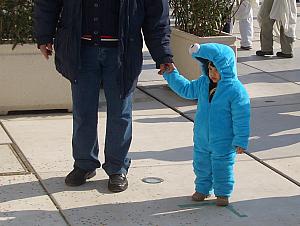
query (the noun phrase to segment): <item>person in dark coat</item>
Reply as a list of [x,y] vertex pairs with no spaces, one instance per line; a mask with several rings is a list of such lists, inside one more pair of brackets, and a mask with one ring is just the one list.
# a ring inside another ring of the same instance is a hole
[[170,46],[169,0],[84,0],[80,1],[56,0],[35,0],[34,13],[34,27],[35,35],[39,49],[47,60],[52,53],[54,44],[56,69],[71,82],[73,106],[73,132],[72,143],[74,163],[74,169],[66,176],[65,183],[70,186],[78,186],[84,183],[96,174],[96,169],[101,166],[98,156],[99,149],[97,132],[98,112],[98,103],[100,86],[102,82],[107,104],[107,115],[105,145],[104,149],[105,161],[102,167],[109,177],[108,189],[113,192],[120,192],[126,190],[129,184],[126,177],[131,160],[127,156],[132,138],[132,95],[142,68],[142,57],[143,37],[152,57],[161,73],[166,71],[171,72],[174,68]]

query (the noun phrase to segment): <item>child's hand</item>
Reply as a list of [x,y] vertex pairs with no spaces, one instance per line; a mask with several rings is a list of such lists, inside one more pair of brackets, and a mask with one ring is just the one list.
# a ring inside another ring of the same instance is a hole
[[244,153],[244,149],[240,147],[237,147],[236,149],[236,153],[239,154],[243,154]]
[[161,64],[160,67],[160,72],[159,70],[158,74],[163,75],[164,72],[170,73],[174,71],[174,69],[176,69],[175,65],[172,63],[164,63],[166,64]]

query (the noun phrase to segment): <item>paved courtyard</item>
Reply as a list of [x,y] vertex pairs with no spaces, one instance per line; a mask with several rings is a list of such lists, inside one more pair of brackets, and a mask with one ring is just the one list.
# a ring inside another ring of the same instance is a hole
[[[0,226],[76,225],[143,226],[177,226],[182,225],[205,226],[300,226],[300,41],[300,26],[297,27],[297,37],[294,50],[295,57],[291,59],[280,59],[274,56],[264,58],[255,56],[255,51],[259,49],[259,28],[255,20],[255,38],[253,51],[238,50],[238,69],[239,77],[250,94],[252,106],[251,137],[248,153],[239,156],[235,167],[236,183],[230,206],[225,208],[215,207],[214,197],[203,203],[196,203],[191,200],[191,196],[194,191],[194,176],[192,166],[192,139],[193,121],[196,105],[194,101],[183,100],[171,91],[157,71],[148,51],[144,50],[144,65],[134,97],[133,140],[129,155],[133,161],[128,175],[129,187],[125,192],[114,194],[107,190],[107,177],[102,169],[97,169],[97,176],[84,185],[75,188],[64,185],[64,177],[72,168],[71,141],[72,117],[69,113],[19,114],[0,116]],[[99,121],[100,159],[103,163],[104,134],[106,117],[105,110],[105,101],[102,94],[100,98]],[[158,177],[164,180],[160,183],[154,184],[144,183],[143,179],[149,177]],[[239,37],[237,25],[233,33]],[[280,49],[277,43],[275,51]]]

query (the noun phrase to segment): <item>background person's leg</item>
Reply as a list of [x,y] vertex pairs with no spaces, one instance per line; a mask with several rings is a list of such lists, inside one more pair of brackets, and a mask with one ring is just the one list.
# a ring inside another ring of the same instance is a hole
[[289,58],[293,57],[293,45],[294,39],[285,35],[283,26],[281,26],[280,29],[280,36],[281,52],[282,54],[277,53],[277,56],[285,57]]
[[238,12],[240,12],[239,27],[240,32],[241,36],[241,40],[240,45],[241,43],[241,48],[244,49],[248,50],[251,49],[252,45],[253,35],[253,10],[251,5],[249,1],[243,1],[239,8]]
[[263,5],[261,6],[263,10],[260,11],[261,19],[261,26],[260,37],[261,47],[261,51],[266,52],[273,52],[273,26],[275,21],[271,19],[270,18],[270,14],[274,0],[264,0]]

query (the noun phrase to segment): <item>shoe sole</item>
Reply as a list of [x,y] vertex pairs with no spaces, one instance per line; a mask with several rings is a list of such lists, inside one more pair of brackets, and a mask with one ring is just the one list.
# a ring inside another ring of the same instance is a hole
[[251,50],[253,48],[251,47],[240,47],[241,50]]
[[274,52],[263,52],[257,53],[256,51],[256,55],[259,56],[263,57],[266,56],[270,56],[274,55]]
[[277,57],[282,58],[293,58],[293,56],[282,56],[278,55],[280,56],[276,55]]
[[92,171],[94,172],[89,173],[85,176],[84,181],[81,183],[76,184],[72,183],[66,183],[65,181],[66,185],[67,185],[71,187],[75,187],[85,184],[87,179],[91,179],[92,178],[96,175],[96,171]]
[[265,56],[273,56],[275,54],[255,54],[258,56],[264,57]]

